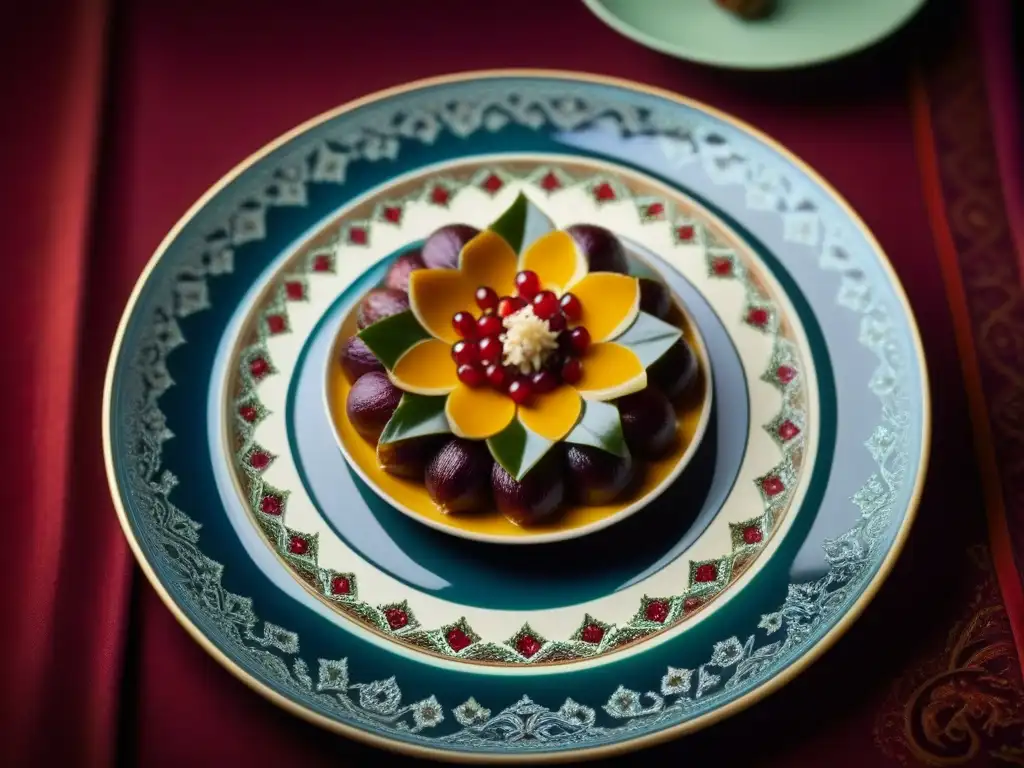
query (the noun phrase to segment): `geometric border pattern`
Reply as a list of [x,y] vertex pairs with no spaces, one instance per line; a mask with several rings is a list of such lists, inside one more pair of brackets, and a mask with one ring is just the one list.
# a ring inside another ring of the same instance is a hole
[[732,584],[756,558],[785,515],[800,472],[806,416],[795,348],[782,334],[777,309],[756,283],[742,259],[697,218],[679,215],[672,218],[675,243],[704,245],[709,278],[740,281],[746,292],[743,320],[748,327],[773,337],[773,355],[761,379],[777,386],[784,394],[781,410],[765,427],[780,449],[782,461],[755,481],[764,509],[743,522],[730,524],[731,551],[718,558],[691,562],[687,588],[679,594],[642,597],[630,621],[617,626],[585,613],[569,638],[545,638],[527,623],[503,643],[482,640],[464,617],[442,627],[424,627],[407,600],[375,605],[360,594],[357,575],[319,566],[317,535],[287,526],[288,490],[271,487],[261,476],[276,458],[270,450],[254,441],[253,432],[267,411],[259,399],[259,385],[278,372],[265,344],[267,337],[290,333],[288,305],[306,299],[309,281],[335,270],[337,242],[352,246],[368,246],[375,227],[398,223],[409,199],[444,206],[464,186],[474,186],[494,196],[512,180],[524,181],[546,194],[572,186],[583,186],[598,204],[631,199],[643,223],[666,221],[671,202],[633,194],[627,186],[608,174],[574,177],[558,166],[542,166],[521,174],[502,167],[482,168],[467,181],[433,179],[400,199],[389,199],[377,204],[374,219],[340,222],[332,242],[308,253],[302,270],[281,276],[246,332],[255,336],[254,342],[241,350],[237,364],[239,387],[232,424],[237,450],[236,467],[249,499],[249,507],[267,541],[295,575],[340,612],[397,642],[459,660],[505,664],[537,664],[563,662],[598,656],[653,636],[688,619]]

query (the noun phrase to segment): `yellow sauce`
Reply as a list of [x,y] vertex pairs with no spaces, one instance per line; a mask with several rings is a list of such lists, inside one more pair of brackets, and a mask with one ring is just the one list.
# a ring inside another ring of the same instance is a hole
[[[329,400],[332,420],[349,457],[376,488],[394,503],[430,520],[455,529],[494,536],[527,537],[544,533],[564,532],[589,525],[618,512],[652,492],[671,474],[685,453],[699,425],[708,393],[705,373],[701,366],[694,387],[676,404],[678,441],[672,453],[658,461],[638,462],[638,472],[643,478],[612,504],[597,506],[567,506],[556,519],[523,529],[510,522],[495,510],[474,515],[452,516],[441,513],[430,498],[422,483],[392,476],[379,467],[376,456],[376,447],[359,436],[346,416],[345,403],[351,387],[334,355],[329,384]],[[677,311],[671,321],[682,329],[686,339],[695,351],[702,347],[687,319]],[[354,312],[347,318],[339,333],[339,340],[344,340],[356,332]],[[697,354],[698,365],[703,366],[701,355]]]

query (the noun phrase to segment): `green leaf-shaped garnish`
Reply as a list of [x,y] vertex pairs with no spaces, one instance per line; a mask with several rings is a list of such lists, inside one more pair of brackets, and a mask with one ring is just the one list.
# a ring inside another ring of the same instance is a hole
[[584,409],[580,419],[575,426],[564,439],[564,442],[592,446],[621,457],[629,456],[629,452],[623,435],[619,411],[613,404],[599,401],[584,401],[583,405]]
[[513,419],[511,423],[501,432],[487,440],[488,447],[494,459],[518,482],[536,465],[553,446],[553,442],[529,430],[517,419]]
[[677,327],[641,311],[634,322],[627,330],[613,341],[630,349],[636,354],[644,368],[647,368],[657,360],[682,337],[682,331]]
[[386,368],[391,370],[400,357],[412,346],[432,336],[422,327],[411,311],[406,311],[381,320],[365,328],[357,334]]
[[521,193],[503,214],[491,224],[488,228],[506,240],[516,253],[522,253],[526,248],[543,235],[554,230],[555,226],[545,214],[524,195]]
[[445,402],[448,396],[427,396],[410,393],[404,393],[397,408],[385,427],[378,443],[387,444],[417,437],[439,434],[447,434],[451,432],[445,412]]

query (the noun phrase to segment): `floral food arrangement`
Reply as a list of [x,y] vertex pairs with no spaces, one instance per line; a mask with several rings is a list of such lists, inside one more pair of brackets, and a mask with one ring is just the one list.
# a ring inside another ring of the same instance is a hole
[[697,378],[698,364],[680,328],[672,323],[674,305],[667,286],[656,280],[631,276],[624,247],[612,233],[598,226],[581,224],[558,230],[522,195],[486,231],[459,224],[439,228],[417,250],[404,253],[392,265],[382,285],[365,294],[356,312],[357,333],[340,343],[340,364],[350,384],[344,414],[362,438],[375,444],[379,466],[389,474],[422,482],[436,506],[447,515],[471,515],[495,509],[521,527],[552,518],[567,504],[601,505],[627,494],[644,460],[657,460],[677,447],[676,413],[670,400],[684,394]]

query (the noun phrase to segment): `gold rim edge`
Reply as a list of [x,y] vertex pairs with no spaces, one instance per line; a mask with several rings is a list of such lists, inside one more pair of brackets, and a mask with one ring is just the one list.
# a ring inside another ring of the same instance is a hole
[[[513,68],[468,71],[418,80],[369,94],[317,115],[271,141],[225,174],[190,207],[158,245],[132,290],[115,335],[104,381],[102,437],[107,480],[120,525],[134,556],[150,584],[178,622],[214,659],[249,687],[283,709],[311,723],[380,749],[424,758],[468,764],[501,763],[557,763],[605,758],[660,744],[724,720],[776,692],[806,670],[842,637],[875,597],[903,549],[917,514],[929,464],[932,427],[929,375],[919,329],[904,288],[881,245],[843,196],[812,168],[772,138],[747,123],[706,104],[663,89],[622,78],[570,70]],[[171,243],[206,204],[248,168],[299,135],[341,114],[400,94],[445,84],[507,77],[542,78],[576,80],[645,93],[704,112],[757,138],[807,175],[833,198],[880,256],[880,262],[906,315],[921,376],[923,438],[917,464],[918,473],[906,514],[891,547],[869,584],[841,619],[822,638],[774,678],[715,711],[661,731],[610,745],[565,752],[482,755],[454,752],[398,742],[331,719],[302,707],[248,674],[216,646],[184,614],[147,562],[127,516],[116,479],[110,429],[114,374],[124,334],[144,285]]]

